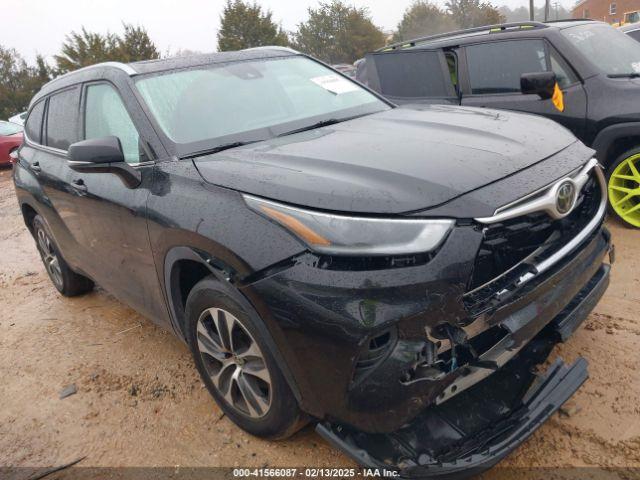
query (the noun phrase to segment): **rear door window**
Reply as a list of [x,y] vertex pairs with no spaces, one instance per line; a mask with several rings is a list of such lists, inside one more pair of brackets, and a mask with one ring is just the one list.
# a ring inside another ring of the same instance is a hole
[[79,107],[80,87],[74,87],[52,95],[49,99],[47,111],[46,136],[46,145],[50,147],[62,150],[67,150],[69,145],[78,141],[78,123]]
[[32,109],[25,124],[25,131],[27,136],[29,140],[40,145],[41,141],[41,135],[45,102],[44,100],[36,104]]
[[473,45],[466,47],[468,71],[472,94],[493,94],[516,93],[521,92],[520,81],[521,74],[546,71],[550,70],[548,63],[545,45],[543,40],[532,40],[502,41]]
[[417,99],[441,97],[454,97],[456,93],[447,62],[442,51],[426,50],[404,50],[406,51],[383,52],[367,55],[367,75],[370,87],[387,97],[394,99]]

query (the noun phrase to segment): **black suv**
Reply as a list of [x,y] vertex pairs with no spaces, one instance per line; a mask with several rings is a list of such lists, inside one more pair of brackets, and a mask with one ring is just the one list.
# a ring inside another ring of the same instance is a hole
[[584,359],[568,367],[558,360],[541,375],[533,367],[544,362],[554,344],[567,338],[584,319],[608,286],[610,235],[602,224],[606,209],[605,179],[591,149],[543,117],[455,106],[435,106],[420,110],[400,109],[326,65],[288,49],[266,48],[129,64],[103,64],[70,73],[47,84],[32,101],[13,177],[20,206],[54,286],[67,297],[89,291],[96,282],[188,343],[204,383],[231,420],[255,435],[281,439],[314,418],[319,433],[363,464],[400,470],[407,475],[477,471],[492,465],[523,441],[578,388],[587,376]]
[[360,65],[358,79],[397,103],[446,103],[514,110],[544,115],[569,129],[582,141],[596,150],[596,157],[606,168],[611,209],[626,225],[640,227],[640,62],[640,44],[618,30],[604,23],[586,20],[543,23],[530,22],[495,25],[422,38],[393,45],[367,56],[365,65]]

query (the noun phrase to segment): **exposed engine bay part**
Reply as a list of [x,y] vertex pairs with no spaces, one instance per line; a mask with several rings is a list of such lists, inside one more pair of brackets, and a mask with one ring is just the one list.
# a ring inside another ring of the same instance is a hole
[[446,402],[426,409],[409,424],[394,432],[386,434],[365,433],[347,426],[324,422],[317,425],[317,432],[330,443],[344,452],[363,466],[398,471],[402,477],[417,478],[461,478],[477,474],[491,467],[517,447],[543,423],[574,393],[587,378],[587,361],[581,358],[569,367],[558,358],[543,375],[534,373],[537,366],[546,359],[556,341],[546,331],[529,344],[512,360],[488,378]]

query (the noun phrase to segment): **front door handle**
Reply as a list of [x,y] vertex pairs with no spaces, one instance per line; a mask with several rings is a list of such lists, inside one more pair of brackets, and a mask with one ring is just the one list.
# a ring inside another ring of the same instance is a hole
[[72,187],[77,190],[82,192],[86,192],[87,191],[87,187],[83,180],[81,179],[77,179],[72,181]]
[[40,173],[42,170],[40,166],[39,167],[39,162],[35,162],[30,165],[30,170],[34,172],[35,173]]

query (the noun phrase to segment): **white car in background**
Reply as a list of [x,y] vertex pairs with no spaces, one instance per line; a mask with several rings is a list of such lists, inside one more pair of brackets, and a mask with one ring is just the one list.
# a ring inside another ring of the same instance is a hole
[[635,22],[637,23],[630,23],[620,27],[620,30],[631,37],[635,40],[640,41],[640,22]]
[[14,123],[24,126],[24,123],[26,119],[27,113],[26,111],[18,114],[14,116],[9,118],[8,121]]

